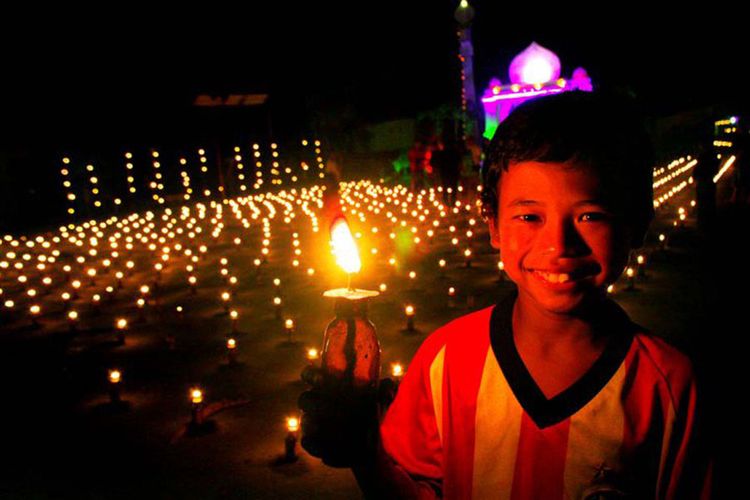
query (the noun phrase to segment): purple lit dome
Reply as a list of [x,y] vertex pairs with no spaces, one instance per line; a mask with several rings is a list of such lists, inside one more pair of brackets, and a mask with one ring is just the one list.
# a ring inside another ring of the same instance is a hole
[[509,69],[509,75],[511,83],[516,84],[542,84],[558,79],[560,75],[560,61],[557,55],[551,51],[539,45],[533,41],[526,49],[515,57],[512,62]]

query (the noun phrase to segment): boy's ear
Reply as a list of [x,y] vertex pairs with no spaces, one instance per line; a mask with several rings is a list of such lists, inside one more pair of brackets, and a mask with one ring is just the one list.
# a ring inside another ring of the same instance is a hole
[[494,215],[487,218],[490,236],[490,240],[491,246],[495,249],[500,250],[500,236],[498,228],[497,220],[497,216]]

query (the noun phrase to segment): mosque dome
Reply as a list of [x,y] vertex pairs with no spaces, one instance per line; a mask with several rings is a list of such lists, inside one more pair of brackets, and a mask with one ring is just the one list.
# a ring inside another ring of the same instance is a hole
[[560,77],[560,61],[557,55],[553,52],[539,45],[533,41],[527,48],[516,56],[511,63],[509,70],[509,75],[511,83],[516,84],[541,84],[556,80]]

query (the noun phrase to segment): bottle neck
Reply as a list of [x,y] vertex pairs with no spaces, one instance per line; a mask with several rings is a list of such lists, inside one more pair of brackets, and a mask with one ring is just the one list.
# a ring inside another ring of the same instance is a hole
[[358,317],[367,318],[367,304],[368,300],[365,297],[364,299],[352,300],[344,298],[337,298],[335,302],[334,309],[336,316],[345,318]]

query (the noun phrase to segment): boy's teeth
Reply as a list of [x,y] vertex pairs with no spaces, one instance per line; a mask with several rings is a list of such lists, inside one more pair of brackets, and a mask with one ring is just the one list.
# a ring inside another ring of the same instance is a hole
[[538,275],[548,282],[557,283],[562,283],[566,282],[570,280],[570,275],[565,273],[560,274],[539,272],[540,271],[533,271]]

